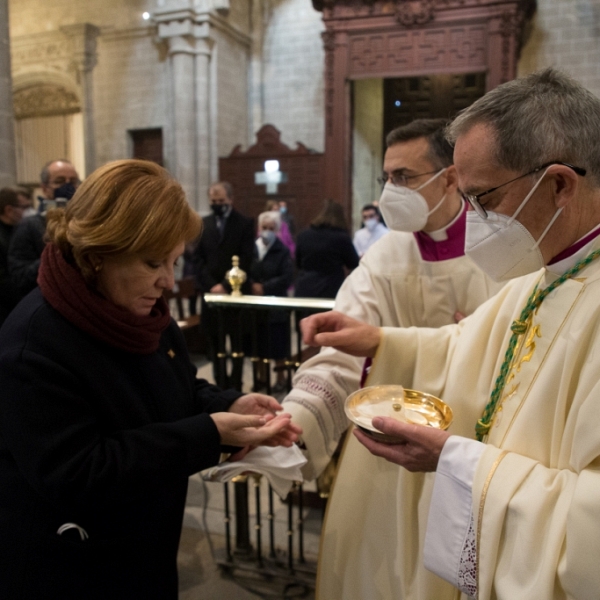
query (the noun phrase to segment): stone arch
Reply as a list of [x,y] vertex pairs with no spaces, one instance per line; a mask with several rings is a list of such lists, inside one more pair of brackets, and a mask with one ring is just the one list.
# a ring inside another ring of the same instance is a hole
[[80,88],[74,80],[66,73],[58,71],[41,71],[37,70],[21,72],[13,76],[13,98],[14,114],[16,119],[32,117],[60,115],[81,112],[82,108],[82,101]]
[[81,88],[72,76],[65,71],[40,68],[36,67],[18,70],[13,77],[13,106],[15,121],[15,134],[17,173],[17,181],[23,185],[34,186],[37,182],[41,165],[57,157],[64,157],[71,160],[81,176],[85,175],[85,156],[83,114],[84,106]]

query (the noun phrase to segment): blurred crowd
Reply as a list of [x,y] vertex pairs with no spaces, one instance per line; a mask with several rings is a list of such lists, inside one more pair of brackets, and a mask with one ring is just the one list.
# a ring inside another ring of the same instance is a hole
[[[228,294],[232,291],[226,275],[232,265],[232,256],[238,256],[240,266],[248,275],[241,292],[251,295],[334,299],[347,274],[357,267],[360,258],[370,246],[388,232],[376,204],[363,206],[361,226],[352,236],[342,205],[326,199],[319,213],[314,216],[308,228],[298,232],[295,219],[284,200],[268,200],[256,220],[241,213],[236,207],[234,190],[228,182],[220,181],[211,185],[208,191],[210,214],[204,217],[202,233],[197,239],[186,244],[183,255],[181,277],[193,278],[197,295],[189,299],[188,309],[190,314],[207,313],[208,308],[202,296],[206,293]],[[66,205],[82,182],[76,169],[68,159],[56,159],[44,165],[40,173],[39,192],[34,202],[30,190],[20,187],[0,189],[0,325],[20,300],[36,287],[41,257],[46,243],[46,223],[48,210]],[[260,324],[259,354],[267,358],[281,360],[289,354],[290,334],[285,312],[271,311]],[[202,319],[208,345],[208,356],[214,357],[217,335],[215,319]],[[274,390],[283,389],[281,374]],[[267,378],[266,372],[259,379]]]

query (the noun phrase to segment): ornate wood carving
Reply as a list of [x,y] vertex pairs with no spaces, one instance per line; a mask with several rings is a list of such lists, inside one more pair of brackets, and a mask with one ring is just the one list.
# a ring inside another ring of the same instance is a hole
[[[219,158],[219,178],[230,182],[234,188],[235,206],[245,214],[255,217],[264,211],[267,200],[276,199],[286,200],[290,212],[294,217],[298,231],[306,226],[321,208],[324,197],[324,155],[308,148],[298,141],[295,148],[291,148],[281,141],[281,133],[272,125],[266,124],[257,133],[257,142],[246,150],[242,149],[240,145],[236,146],[228,156]],[[256,185],[255,180],[255,173],[264,171],[264,162],[275,158],[280,164],[280,171],[286,174],[286,181],[280,183],[276,194],[267,194],[265,185]]]
[[81,106],[78,98],[76,94],[60,86],[48,85],[40,85],[18,90],[13,94],[14,112],[17,119],[32,117],[48,116],[73,113],[81,111]]
[[403,26],[408,27],[419,25],[423,25],[434,19],[435,5],[435,0],[396,0],[396,15],[398,20]]
[[403,30],[378,34],[358,35],[352,37],[349,48],[350,76],[365,76],[376,73],[394,76],[399,73],[412,74],[419,71],[430,72],[449,68],[458,71],[468,70],[477,71],[485,69],[487,44],[486,40],[487,28],[483,25],[459,26],[451,28]]
[[515,77],[518,54],[529,22],[536,8],[536,0],[313,0],[313,6],[322,12],[326,30],[323,36],[325,51],[325,152],[326,172],[334,174],[326,180],[325,195],[345,204],[349,214],[351,207],[351,138],[352,124],[349,80],[367,78],[391,78],[414,77],[438,74],[486,74],[486,90]]

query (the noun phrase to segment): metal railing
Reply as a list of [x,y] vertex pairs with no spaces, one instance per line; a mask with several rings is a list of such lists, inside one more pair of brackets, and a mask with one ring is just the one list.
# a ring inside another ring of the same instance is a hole
[[[231,541],[230,483],[224,483],[225,498],[224,503],[226,547],[225,556],[216,560],[219,566],[229,572],[237,570],[250,571],[268,578],[276,578],[290,585],[314,586],[317,565],[307,561],[304,555],[304,525],[303,518],[305,493],[300,482],[296,483],[287,499],[287,550],[276,549],[273,498],[273,490],[268,486],[268,544],[263,548],[263,524],[261,518],[261,485],[263,478],[257,474],[237,477],[233,480],[235,511],[235,546]],[[210,316],[202,314],[202,318],[217,318],[218,344],[215,355],[217,384],[223,387],[233,387],[241,391],[243,383],[243,362],[248,341],[243,335],[250,336],[250,360],[253,366],[253,385],[257,383],[257,367],[261,362],[270,364],[270,359],[259,355],[257,316],[258,311],[285,311],[289,332],[289,352],[281,363],[286,372],[286,389],[291,390],[293,373],[300,365],[303,359],[303,351],[299,326],[299,319],[307,314],[332,310],[334,306],[334,300],[308,298],[294,298],[263,296],[233,296],[217,294],[205,294],[204,299],[211,312]],[[255,511],[255,546],[250,538],[249,482],[253,483]],[[270,377],[267,377],[266,393],[271,393]],[[294,509],[296,504],[298,514],[294,528]],[[228,334],[230,339],[229,348],[225,340]]]

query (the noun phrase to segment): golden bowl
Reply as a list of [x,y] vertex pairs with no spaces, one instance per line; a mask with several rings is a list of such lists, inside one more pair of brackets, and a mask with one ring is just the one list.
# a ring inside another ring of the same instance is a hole
[[[348,418],[363,431],[378,441],[389,443],[398,443],[397,439],[382,433],[372,426],[371,421],[374,416],[391,416],[401,421],[446,430],[451,423],[453,417],[451,408],[440,399],[430,394],[394,385],[377,385],[360,389],[349,396],[345,403],[345,411]],[[403,394],[404,404],[402,410],[397,410]],[[390,410],[394,405],[396,409]]]

